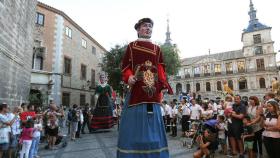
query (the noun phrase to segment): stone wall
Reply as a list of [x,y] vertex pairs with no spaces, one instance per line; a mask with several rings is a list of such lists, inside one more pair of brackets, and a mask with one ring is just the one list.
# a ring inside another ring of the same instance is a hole
[[32,62],[33,46],[32,47],[33,39],[33,33],[35,22],[35,17],[37,0],[27,0],[23,1],[13,0],[2,0],[0,3],[0,102],[6,102],[13,106],[18,105],[23,102],[27,102],[29,93],[30,85],[31,66]]

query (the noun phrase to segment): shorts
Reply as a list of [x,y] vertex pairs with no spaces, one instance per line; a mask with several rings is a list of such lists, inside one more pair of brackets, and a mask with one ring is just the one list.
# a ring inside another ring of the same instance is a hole
[[0,144],[0,151],[7,151],[9,148],[9,143],[3,143],[5,144]]
[[19,135],[11,135],[10,140],[10,141],[9,147],[12,149],[13,149],[17,148],[19,140]]
[[234,137],[236,139],[241,140],[241,135],[243,132],[243,127],[239,125],[233,124],[229,124],[228,129],[228,137]]
[[244,144],[244,148],[247,149],[251,149],[249,150],[253,149],[253,143],[255,142],[251,141],[245,141]]
[[218,141],[220,145],[225,145],[226,143],[226,139],[218,138]]
[[57,136],[58,134],[58,127],[53,128],[47,127],[46,131],[47,129],[47,134],[50,136]]

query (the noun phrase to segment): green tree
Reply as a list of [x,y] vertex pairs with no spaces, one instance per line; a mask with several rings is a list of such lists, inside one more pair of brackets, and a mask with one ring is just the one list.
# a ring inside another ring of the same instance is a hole
[[108,77],[109,79],[108,83],[112,86],[115,91],[121,94],[122,94],[122,90],[121,77],[121,62],[124,55],[125,49],[126,51],[127,44],[123,45],[117,45],[108,52],[105,55],[103,59],[103,63],[101,64],[102,70],[108,73]]
[[166,45],[162,44],[164,45],[160,45],[161,51],[162,51],[165,65],[166,72],[168,76],[177,74],[181,65],[179,57],[179,51],[176,45]]

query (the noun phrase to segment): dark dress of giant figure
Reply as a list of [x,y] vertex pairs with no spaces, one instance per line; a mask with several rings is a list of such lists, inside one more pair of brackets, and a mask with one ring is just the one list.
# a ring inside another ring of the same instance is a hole
[[112,103],[111,96],[112,93],[111,88],[108,84],[103,84],[96,86],[96,93],[98,96],[96,106],[93,112],[93,115],[91,123],[91,127],[93,130],[100,129],[108,129],[112,128],[114,122],[113,119]]

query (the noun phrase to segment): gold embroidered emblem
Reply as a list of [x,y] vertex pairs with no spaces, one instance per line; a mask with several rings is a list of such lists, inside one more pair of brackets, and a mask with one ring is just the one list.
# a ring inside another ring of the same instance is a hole
[[144,86],[142,87],[144,91],[148,94],[149,97],[153,97],[154,93],[155,93],[156,89],[154,85],[155,85],[155,74],[150,70],[152,67],[152,62],[148,60],[146,62],[145,60],[145,65],[147,69],[147,70],[143,72],[143,81],[146,86]]
[[149,87],[150,87],[154,86],[155,83],[154,78],[154,74],[149,70],[148,70],[144,72],[143,75],[144,83]]

